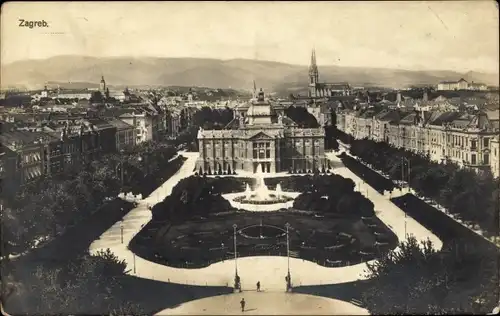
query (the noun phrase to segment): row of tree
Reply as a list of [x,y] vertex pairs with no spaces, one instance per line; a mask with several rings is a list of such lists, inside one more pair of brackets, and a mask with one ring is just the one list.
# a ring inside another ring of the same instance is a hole
[[430,241],[419,244],[412,235],[408,240],[400,243],[398,252],[393,250],[373,264],[368,264],[367,275],[370,281],[363,290],[362,299],[370,314],[400,315],[407,314],[413,315],[480,314],[488,314],[497,303],[499,294],[498,259],[498,254],[488,254],[473,248],[462,248],[459,243],[450,244],[441,251],[437,252]]
[[292,105],[292,106],[287,107],[284,112],[286,116],[293,120],[293,121],[299,125],[299,127],[306,128],[316,128],[320,127],[316,119],[312,114],[308,112],[306,108],[298,106],[296,107]]
[[461,168],[450,161],[439,163],[431,161],[429,155],[423,155],[397,148],[383,142],[376,142],[368,139],[354,140],[338,130],[342,139],[350,142],[350,152],[375,169],[384,172],[393,180],[409,181],[411,187],[421,196],[434,200],[447,209],[450,213],[458,215],[462,220],[477,223],[485,232],[498,234],[500,189],[499,179],[494,179],[490,171],[475,172],[469,169]]
[[20,188],[17,194],[3,197],[3,210],[0,216],[3,229],[3,242],[5,246],[2,255],[20,253],[33,247],[41,241],[49,240],[63,232],[66,228],[75,224],[88,217],[108,201],[116,198],[120,191],[140,193],[145,194],[152,190],[156,183],[162,180],[162,176],[170,165],[169,161],[176,153],[175,148],[169,145],[154,143],[146,143],[118,154],[106,155],[81,167],[68,172],[43,178]]
[[126,263],[120,260],[108,250],[93,255],[83,254],[68,261],[60,262],[47,262],[30,265],[25,264],[21,266],[16,262],[2,262],[3,273],[2,300],[4,309],[11,314],[45,314],[60,315],[93,314],[130,315],[144,313],[137,304],[128,302],[124,297],[125,293],[122,281],[125,275]]
[[185,145],[187,150],[192,151],[198,151],[197,133],[200,127],[204,129],[222,129],[230,123],[233,118],[233,112],[230,108],[217,109],[213,109],[209,107],[203,107],[197,111],[190,117],[188,116],[186,111],[181,111],[181,127],[182,131],[175,141],[175,145]]

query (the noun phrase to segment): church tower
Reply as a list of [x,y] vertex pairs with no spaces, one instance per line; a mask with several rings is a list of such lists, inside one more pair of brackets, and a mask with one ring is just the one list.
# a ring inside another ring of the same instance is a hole
[[104,76],[102,76],[100,83],[99,91],[104,95],[106,92],[106,83],[104,79]]
[[315,49],[313,49],[312,52],[311,59],[311,63],[309,69],[309,97],[316,97],[317,95],[316,88],[319,81],[319,74],[318,69],[316,64],[316,60]]

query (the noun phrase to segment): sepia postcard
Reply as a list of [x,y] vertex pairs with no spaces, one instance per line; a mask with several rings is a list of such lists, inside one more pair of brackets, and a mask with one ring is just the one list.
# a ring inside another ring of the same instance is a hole
[[0,121],[0,220],[1,312],[6,315],[310,315],[498,314],[500,310],[500,156],[499,9],[497,1],[470,1],[116,1],[6,2],[1,6]]

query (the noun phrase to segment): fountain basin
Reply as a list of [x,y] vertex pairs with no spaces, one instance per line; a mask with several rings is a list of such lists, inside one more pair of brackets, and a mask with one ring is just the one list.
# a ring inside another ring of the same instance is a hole
[[227,200],[228,200],[232,207],[239,209],[256,212],[268,212],[277,211],[283,209],[287,209],[293,207],[293,203],[295,198],[301,193],[299,192],[284,192],[280,195],[280,199],[286,199],[286,201],[282,200],[264,200],[247,201],[243,203],[241,201],[246,198],[246,195],[242,192],[236,193],[223,194],[222,197]]
[[283,192],[280,184],[277,185],[275,190],[270,190],[266,185],[264,181],[264,177],[261,164],[258,164],[256,172],[254,175],[255,181],[255,189],[251,190],[250,186],[247,182],[245,192],[221,195],[222,197],[229,201],[232,207],[252,211],[275,211],[286,208],[289,208],[293,206],[293,201],[300,193]]
[[252,225],[239,230],[239,234],[243,237],[251,239],[272,239],[284,237],[286,236],[286,230],[280,227],[275,226],[271,225]]
[[278,196],[273,194],[269,194],[270,199],[266,199],[262,200],[255,198],[256,196],[254,195],[249,197],[245,196],[241,196],[234,198],[234,201],[244,204],[266,205],[278,203],[284,203],[295,200],[294,199],[294,198],[284,195]]

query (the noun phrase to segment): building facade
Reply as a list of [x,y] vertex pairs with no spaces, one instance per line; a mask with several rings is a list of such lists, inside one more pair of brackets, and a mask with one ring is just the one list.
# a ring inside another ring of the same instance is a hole
[[234,118],[224,130],[199,130],[198,137],[200,156],[197,163],[197,169],[204,173],[229,172],[237,170],[242,170],[254,173],[261,164],[263,172],[272,173],[292,170],[305,172],[327,168],[324,150],[324,138],[325,134],[323,128],[312,128],[306,129],[300,128],[290,119],[284,115],[284,106],[277,104],[271,104],[262,91],[252,101],[234,109]]
[[351,92],[351,88],[348,83],[343,82],[335,83],[319,83],[319,73],[318,68],[316,62],[316,55],[314,49],[311,56],[311,63],[309,69],[309,85],[308,98],[318,98],[329,97],[337,95],[349,95]]
[[499,137],[497,134],[495,137],[491,139],[491,169],[493,176],[497,178],[500,177],[500,144]]
[[135,142],[136,138],[135,133],[135,127],[117,119],[108,122],[116,128],[116,147],[117,151],[119,151],[126,148],[135,146]]
[[[370,109],[354,111],[340,110],[336,112],[338,129],[358,139],[365,138],[388,143],[395,147],[404,149],[429,156],[431,160],[438,162],[450,161],[460,166],[477,170],[491,169],[494,175],[498,175],[498,136],[500,132],[499,121],[499,111],[482,111],[472,114],[454,111],[450,112],[436,111],[429,112],[421,111],[405,111],[397,109],[391,110],[385,109],[378,113]],[[371,123],[367,118],[372,116]]]
[[476,83],[472,81],[471,83],[468,83],[465,79],[461,78],[460,80],[456,81],[443,81],[438,84],[437,89],[441,91],[462,90],[484,91],[488,91],[488,87],[486,84],[480,83]]

